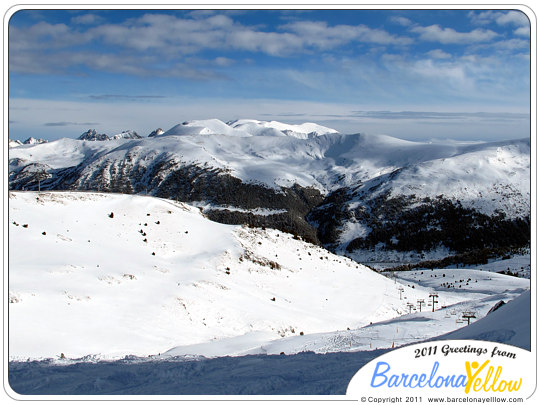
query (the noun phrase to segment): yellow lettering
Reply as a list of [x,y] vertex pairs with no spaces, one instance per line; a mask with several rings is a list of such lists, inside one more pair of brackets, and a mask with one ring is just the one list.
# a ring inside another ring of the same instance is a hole
[[490,390],[491,387],[492,389],[493,383],[492,386],[489,388],[486,387],[486,386],[490,379],[493,372],[493,368],[494,367],[490,366],[487,373],[483,386],[484,391],[486,391],[486,392]]
[[[495,383],[497,382],[502,371],[502,366],[498,366],[494,379],[492,386],[493,388],[493,391],[497,391],[502,392],[506,387],[506,383],[504,380],[500,382],[498,388],[494,388],[495,387]],[[503,382],[505,385],[505,387],[501,389],[500,389]]]
[[[465,388],[465,393],[467,393],[468,394],[474,381],[476,377],[489,362],[489,360],[486,360],[479,368],[479,363],[475,361],[471,363],[467,361],[465,363],[468,380],[467,384]],[[478,368],[474,374],[472,373],[472,369],[475,369]],[[476,383],[475,385],[475,392],[476,390]]]
[[507,385],[507,382],[504,380],[502,380],[499,384],[497,388],[493,390],[496,391],[502,392],[506,389]]
[[514,383],[513,388],[511,384],[513,382],[509,381],[511,382],[508,384],[508,391],[511,392],[511,391],[515,391],[519,390],[519,389],[521,385],[522,380],[520,377],[519,381],[519,385],[517,381],[515,382]]
[[495,372],[494,366],[489,366],[487,369],[486,374],[484,379],[479,376],[480,372],[487,366],[490,361],[488,359],[480,365],[477,361],[471,363],[467,361],[465,363],[466,372],[468,380],[465,389],[465,393],[469,393],[471,389],[476,392],[482,389],[486,392],[490,391],[497,392],[502,392],[506,390],[510,392],[519,390],[522,383],[521,377],[518,381],[509,380],[507,381],[503,379],[499,382],[499,379],[503,370],[503,366],[498,366]]
[[482,380],[479,378],[478,378],[474,380],[473,387],[473,391],[479,391],[481,388],[482,384]]

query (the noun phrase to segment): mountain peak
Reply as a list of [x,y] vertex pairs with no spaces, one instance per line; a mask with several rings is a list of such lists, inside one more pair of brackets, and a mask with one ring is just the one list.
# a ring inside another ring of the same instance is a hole
[[78,140],[95,141],[103,141],[111,139],[105,134],[98,134],[96,130],[94,129],[89,129],[89,130],[85,132],[79,136]]
[[105,134],[100,134],[94,129],[90,129],[84,133],[77,139],[88,141],[106,141],[122,139],[142,139],[142,136],[138,135],[136,131],[130,130],[125,130],[118,134],[114,135],[110,137]]
[[157,129],[152,131],[148,136],[149,137],[153,137],[158,136],[163,134],[164,132],[162,128],[157,128]]
[[30,145],[46,143],[49,141],[40,138],[38,139],[31,137],[27,139],[22,143],[28,145]]
[[23,144],[22,143],[21,141],[17,140],[8,139],[8,144],[9,148],[16,147],[17,147]]

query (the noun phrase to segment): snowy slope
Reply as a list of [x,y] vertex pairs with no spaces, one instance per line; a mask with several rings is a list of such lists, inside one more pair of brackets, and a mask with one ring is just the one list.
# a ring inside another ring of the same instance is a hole
[[500,342],[520,347],[529,350],[531,349],[531,295],[530,290],[525,292],[499,309],[489,314],[485,317],[470,325],[445,335],[438,337],[441,339],[467,339],[486,340]]
[[[321,354],[305,352],[287,356],[255,355],[236,357],[221,357],[209,359],[198,357],[171,357],[131,358],[110,362],[96,362],[92,359],[44,361],[40,362],[10,362],[9,367],[10,387],[21,394],[207,394],[233,395],[238,394],[298,394],[311,395],[332,394],[343,395],[349,382],[358,369],[390,349]],[[460,338],[474,339],[479,337],[475,331],[489,323],[491,332],[503,325],[505,330],[517,333],[489,333],[488,338],[496,337],[498,342],[514,344],[526,349],[530,347],[529,335],[526,330],[526,313],[531,310],[526,306],[531,293],[527,292],[489,316],[446,337],[451,338]],[[389,346],[393,335],[408,324],[405,320],[400,323],[386,323],[391,332],[381,336],[376,329],[365,334],[360,341],[348,331],[341,332],[340,341],[336,335],[334,342],[342,342],[343,347],[372,341]],[[423,327],[420,332],[429,331],[430,322],[418,316],[414,325]],[[377,328],[382,325],[374,325],[363,329]],[[285,343],[293,337],[277,341]],[[425,317],[433,314],[423,312]]]
[[[482,321],[488,312],[500,301],[509,302],[530,289],[530,281],[500,274],[486,273],[478,270],[446,269],[441,270],[406,272],[395,273],[398,281],[394,286],[395,291],[399,293],[399,288],[414,287],[415,295],[411,296],[404,290],[402,294],[403,303],[412,303],[411,309],[392,319],[379,322],[375,321],[364,327],[310,334],[302,336],[292,336],[269,342],[264,342],[264,336],[253,334],[195,345],[176,347],[165,353],[162,357],[174,356],[201,355],[208,357],[231,355],[296,353],[310,351],[318,353],[339,352],[352,352],[391,348],[431,339],[463,327],[466,323],[462,316],[464,312],[474,312],[476,317],[472,321]],[[499,341],[524,347],[530,344],[530,310],[523,309],[524,315],[514,316],[515,307],[510,307],[509,312],[502,312],[500,316],[506,316],[510,319],[505,324],[505,329],[514,330],[514,334],[507,333],[503,336],[499,335]],[[430,294],[437,293],[436,311],[432,311]],[[483,335],[486,340],[497,335],[493,333]],[[417,296],[425,301],[420,309]],[[463,338],[471,338],[472,335],[463,335]]]
[[236,129],[245,131],[253,136],[290,136],[298,138],[305,139],[326,134],[337,133],[336,130],[313,123],[305,123],[296,125],[286,124],[276,121],[263,121],[248,119],[241,119],[239,120],[231,121],[226,124]]
[[217,119],[210,119],[208,120],[201,120],[187,121],[176,125],[162,134],[156,136],[185,135],[213,135],[218,134],[232,136],[247,137],[252,135],[250,133],[240,130],[235,129],[223,122]]
[[[51,357],[64,353],[69,357],[98,354],[108,357],[162,353],[176,346],[191,345],[247,335],[253,347],[282,337],[355,328],[394,317],[407,311],[405,302],[401,300],[394,282],[360,265],[275,230],[260,230],[214,223],[203,217],[196,208],[151,197],[89,193],[51,193],[9,192],[9,242],[10,358]],[[405,290],[411,300],[420,295],[416,290],[405,286]]]
[[[432,196],[443,195],[453,200],[460,200],[466,207],[473,207],[483,212],[491,214],[496,208],[508,213],[525,212],[530,211],[530,143],[523,141],[519,142],[498,143],[460,147],[455,156],[428,160],[413,166],[407,165],[389,182],[378,189],[379,194],[388,190],[393,195],[407,195],[418,194],[422,196]],[[518,196],[523,197],[504,201],[501,196]],[[372,183],[367,183],[366,188],[372,187]],[[498,204],[493,204],[493,199],[498,200]]]

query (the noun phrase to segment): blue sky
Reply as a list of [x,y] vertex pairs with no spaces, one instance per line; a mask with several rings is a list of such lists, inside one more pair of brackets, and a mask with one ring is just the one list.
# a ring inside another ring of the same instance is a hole
[[180,122],[192,119],[218,118],[224,121],[241,118],[252,118],[296,123],[308,121],[315,122],[346,132],[382,133],[411,140],[439,138],[490,140],[529,137],[530,63],[530,27],[526,15],[516,10],[213,10],[23,10],[15,12],[9,21],[9,72],[10,138],[23,140],[30,136],[46,138],[75,137],[91,127],[111,135],[130,128],[144,136],[157,127],[167,129]]

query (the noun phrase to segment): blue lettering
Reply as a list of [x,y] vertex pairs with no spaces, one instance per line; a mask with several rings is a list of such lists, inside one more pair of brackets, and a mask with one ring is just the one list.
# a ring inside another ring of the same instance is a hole
[[419,381],[418,386],[422,388],[426,386],[427,382],[425,383],[424,383],[426,379],[426,374],[421,374],[419,378]]
[[414,373],[409,380],[408,377],[410,377],[406,374],[402,374],[403,379],[402,377],[403,386],[406,387],[410,387],[411,379],[412,381],[412,376],[414,376]]
[[[372,377],[371,384],[372,387],[379,387],[385,384],[388,379],[385,374],[390,370],[390,366],[388,363],[384,362],[378,362],[375,369],[374,373]],[[375,384],[376,377],[380,377],[384,379],[382,382]],[[386,370],[379,372],[379,371],[380,366],[386,366]]]
[[436,361],[433,366],[433,368],[430,377],[428,381],[428,386],[429,384],[430,388],[434,388],[434,386],[432,383],[433,378],[434,378],[439,367],[439,363],[440,362]]
[[376,388],[386,385],[391,388],[402,386],[408,388],[423,388],[427,386],[431,388],[451,387],[466,387],[468,382],[467,377],[463,375],[436,376],[440,365],[438,361],[434,362],[429,378],[425,373],[419,374],[408,374],[402,373],[401,375],[389,373],[391,366],[386,362],[381,361],[376,364],[370,386]]
[[[415,388],[418,386],[418,382],[416,385],[413,385],[413,382],[416,381],[417,383],[418,379],[419,379],[417,374],[412,374],[409,383],[409,387],[411,388]],[[423,373],[422,375],[424,375]]]
[[391,375],[388,382],[388,387],[399,386],[399,377],[396,375]]
[[466,376],[464,375],[459,375],[456,381],[456,385],[453,386],[457,387],[462,386],[462,387],[466,387],[468,381]]

